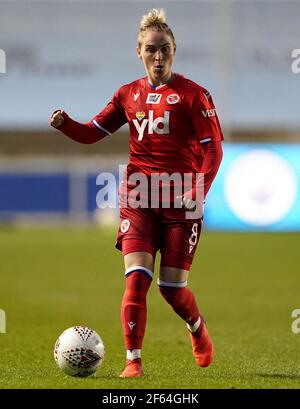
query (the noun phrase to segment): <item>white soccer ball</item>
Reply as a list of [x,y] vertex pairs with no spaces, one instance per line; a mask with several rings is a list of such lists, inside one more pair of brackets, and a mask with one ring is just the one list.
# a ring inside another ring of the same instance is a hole
[[54,357],[57,364],[62,371],[71,376],[86,377],[96,372],[97,369],[101,366],[105,352],[105,348],[101,337],[92,329],[88,327],[79,326],[75,326],[65,330],[58,338],[55,344],[54,351]]

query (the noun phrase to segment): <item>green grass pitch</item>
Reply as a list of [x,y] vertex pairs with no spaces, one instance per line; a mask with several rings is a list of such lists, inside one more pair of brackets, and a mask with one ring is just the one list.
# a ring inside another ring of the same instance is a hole
[[[138,379],[119,379],[118,375],[123,368],[125,358],[119,313],[124,284],[122,256],[114,247],[116,229],[81,229],[56,229],[0,230],[0,308],[6,312],[7,333],[0,335],[0,388],[191,388],[300,388],[300,334],[294,334],[291,329],[293,309],[300,308],[299,263],[299,234],[252,234],[215,233],[203,232],[189,279],[189,286],[194,292],[201,310],[206,318],[216,350],[215,361],[211,367],[203,369],[195,365],[185,324],[171,309],[161,297],[156,285],[157,269],[148,297],[148,324],[144,341],[143,358],[145,377]],[[100,333],[106,346],[106,355],[102,367],[93,377],[83,379],[66,376],[57,368],[53,358],[53,346],[58,335],[65,329],[74,325],[88,325]]]

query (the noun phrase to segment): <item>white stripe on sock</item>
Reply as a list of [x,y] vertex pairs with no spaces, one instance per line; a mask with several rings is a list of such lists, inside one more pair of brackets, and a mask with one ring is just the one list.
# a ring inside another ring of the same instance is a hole
[[188,323],[186,324],[188,329],[189,329],[189,331],[193,333],[197,331],[197,329],[200,327],[201,321],[200,315],[198,319],[193,325],[188,324]]
[[128,268],[125,272],[125,276],[133,271],[138,270],[142,270],[146,273],[152,278],[153,278],[153,272],[150,270],[142,266],[135,266]]
[[157,282],[158,286],[166,287],[183,288],[187,286],[187,280],[183,282],[166,282],[159,279],[157,279]]
[[128,360],[132,360],[134,359],[141,358],[141,350],[139,349],[135,349],[131,350],[127,350],[127,356],[126,356]]

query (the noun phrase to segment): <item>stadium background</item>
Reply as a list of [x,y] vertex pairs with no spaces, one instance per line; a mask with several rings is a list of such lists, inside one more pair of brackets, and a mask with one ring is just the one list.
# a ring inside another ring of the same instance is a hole
[[[83,264],[68,263],[68,250],[59,273],[53,273],[49,266],[55,266],[55,260],[47,257],[47,249],[55,244],[55,231],[62,247],[73,237],[75,250],[80,245],[88,250],[90,239],[95,252],[101,250],[102,240],[108,240],[111,249],[99,254],[99,262],[89,267],[94,279],[102,268],[120,269],[122,260],[112,253],[118,209],[97,209],[96,196],[101,186],[95,185],[98,173],[110,171],[117,175],[119,165],[128,162],[128,131],[126,126],[110,137],[92,146],[76,144],[48,126],[48,117],[54,109],[63,108],[77,121],[87,121],[104,107],[119,86],[144,75],[143,67],[135,55],[138,24],[142,15],[151,7],[165,7],[168,21],[174,32],[178,48],[174,69],[209,89],[213,95],[225,135],[224,158],[219,173],[206,201],[203,246],[218,246],[228,250],[235,246],[239,262],[224,291],[236,291],[241,297],[241,269],[254,294],[261,294],[277,279],[278,289],[283,286],[286,298],[280,303],[276,290],[271,300],[282,306],[281,312],[282,330],[290,346],[291,359],[298,338],[290,331],[291,311],[298,307],[299,270],[296,260],[300,226],[300,195],[299,191],[300,169],[300,118],[299,111],[300,75],[292,72],[292,50],[299,47],[299,25],[300,1],[60,1],[13,1],[0,1],[0,47],[6,54],[6,73],[0,74],[0,193],[1,253],[0,274],[2,278],[0,306],[7,314],[7,334],[0,336],[0,342],[12,332],[20,330],[18,314],[27,306],[23,292],[17,304],[15,282],[23,282],[26,273],[28,288],[41,277],[37,272],[49,269],[49,274],[63,274],[67,283],[69,274],[75,274],[76,280],[87,273]],[[51,321],[53,335],[81,318],[90,325],[98,326],[101,334],[106,321],[99,323],[92,314],[80,317],[79,308],[87,294],[69,302],[75,304],[74,315],[61,315],[60,326]],[[42,255],[39,267],[31,268],[30,256],[23,269],[12,256],[14,250],[20,257],[33,250],[30,241]],[[214,292],[208,279],[203,282],[208,294],[205,306],[209,314]],[[243,326],[241,315],[249,313],[249,305],[242,304],[245,309],[237,319],[237,329]],[[292,369],[287,376],[293,386],[300,384]],[[8,387],[27,386],[24,372],[24,381],[7,383]],[[210,261],[201,260],[203,253],[197,259],[195,269]],[[121,294],[122,284],[119,278],[115,299]],[[253,252],[250,264],[243,245]],[[213,379],[206,378],[206,387],[214,387]],[[283,379],[271,377],[277,387]],[[39,319],[28,312],[29,322]],[[225,266],[221,263],[214,268],[222,270]],[[244,385],[251,386],[250,375]],[[218,276],[220,288],[224,279]],[[201,294],[203,281],[198,281]],[[31,386],[35,388],[37,384],[33,379]],[[285,373],[282,368],[275,373]],[[192,383],[184,386],[198,387]],[[230,277],[228,264],[225,269]]]

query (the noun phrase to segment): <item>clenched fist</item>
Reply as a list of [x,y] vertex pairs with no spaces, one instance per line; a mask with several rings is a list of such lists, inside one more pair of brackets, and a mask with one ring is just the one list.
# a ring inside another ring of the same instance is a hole
[[65,119],[64,114],[63,116],[64,112],[63,110],[56,110],[52,115],[50,119],[50,125],[55,128],[57,128],[61,126]]

